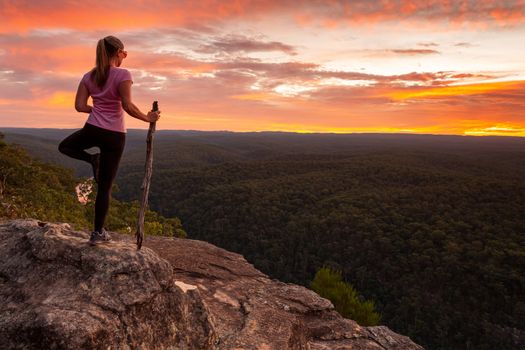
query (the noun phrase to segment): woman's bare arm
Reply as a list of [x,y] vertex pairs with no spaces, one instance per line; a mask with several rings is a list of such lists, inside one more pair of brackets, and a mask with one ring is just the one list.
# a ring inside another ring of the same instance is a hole
[[157,112],[150,111],[147,115],[141,112],[139,108],[131,101],[131,89],[132,81],[127,80],[120,83],[119,87],[119,91],[121,98],[122,106],[125,111],[131,116],[138,119],[142,120],[146,122],[153,122],[158,120],[160,116],[160,111],[155,111]]
[[80,83],[78,87],[75,99],[75,108],[78,112],[89,113],[91,112],[92,108],[92,106],[88,105],[87,102],[89,97],[89,93],[85,85],[81,82]]

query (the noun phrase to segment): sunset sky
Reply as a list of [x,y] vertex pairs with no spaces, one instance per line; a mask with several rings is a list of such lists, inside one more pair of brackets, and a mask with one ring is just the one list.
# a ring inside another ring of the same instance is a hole
[[[128,54],[122,66],[130,70],[133,77],[133,100],[145,113],[153,100],[158,100],[162,114],[157,129],[256,131],[271,130],[306,132],[391,132],[440,134],[525,136],[525,0],[491,1],[405,1],[401,0],[307,1],[133,1],[0,1],[0,127],[28,127],[81,128],[88,116],[74,110],[74,96],[82,75],[94,66],[97,39],[113,34],[123,41]],[[127,128],[146,128],[147,124],[126,115]]]

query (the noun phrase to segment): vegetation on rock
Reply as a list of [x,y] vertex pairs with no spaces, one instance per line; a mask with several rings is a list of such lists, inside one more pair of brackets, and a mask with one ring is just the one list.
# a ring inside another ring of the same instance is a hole
[[[75,189],[80,180],[74,176],[73,171],[62,167],[48,164],[33,158],[20,146],[7,144],[0,132],[0,218],[8,219],[21,218],[34,218],[45,221],[66,222],[71,224],[78,229],[89,230],[94,213],[94,198],[97,190],[90,192],[87,204],[81,204],[76,196]],[[138,201],[125,202],[112,199],[110,209],[105,226],[108,230],[126,233],[134,233],[137,219]],[[183,238],[187,236],[182,226],[180,219],[176,217],[167,218],[153,211],[148,210],[146,215],[145,230],[146,234],[179,237]],[[119,189],[115,186],[114,191]]]
[[311,284],[311,288],[322,297],[329,299],[333,303],[335,308],[342,316],[353,320],[363,326],[374,326],[379,324],[381,317],[375,310],[374,302],[369,300],[362,300],[358,293],[350,283],[343,281],[341,271],[335,270],[328,267],[322,267],[317,272]]

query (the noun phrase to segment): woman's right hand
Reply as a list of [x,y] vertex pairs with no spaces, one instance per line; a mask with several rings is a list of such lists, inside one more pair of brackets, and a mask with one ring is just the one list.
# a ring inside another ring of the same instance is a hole
[[150,122],[156,122],[160,117],[160,115],[161,111],[149,111],[147,115],[147,121]]

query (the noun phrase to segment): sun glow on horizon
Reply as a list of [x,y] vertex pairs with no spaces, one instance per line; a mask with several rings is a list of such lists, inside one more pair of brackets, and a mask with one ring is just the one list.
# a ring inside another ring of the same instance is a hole
[[424,88],[420,90],[408,91],[396,91],[388,93],[387,96],[395,100],[404,100],[418,98],[436,98],[454,96],[458,96],[482,94],[501,91],[511,91],[525,87],[525,81],[503,81],[499,82],[482,83],[474,84],[454,85],[432,88]]

